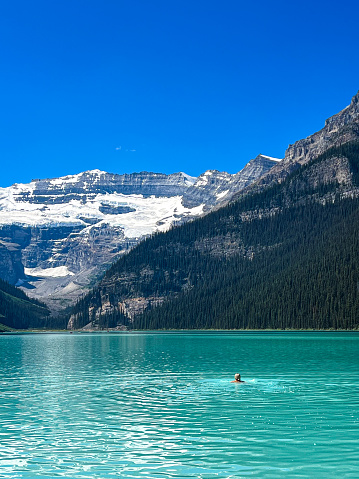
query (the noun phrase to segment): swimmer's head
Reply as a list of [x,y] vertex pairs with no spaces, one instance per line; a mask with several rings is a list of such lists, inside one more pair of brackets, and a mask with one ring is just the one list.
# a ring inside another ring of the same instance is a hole
[[239,373],[236,373],[234,377],[236,381],[240,381],[241,376],[240,375]]

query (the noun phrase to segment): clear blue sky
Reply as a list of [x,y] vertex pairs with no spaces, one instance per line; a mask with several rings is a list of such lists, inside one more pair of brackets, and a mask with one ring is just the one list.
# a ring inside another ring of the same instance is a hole
[[258,0],[254,2],[199,0],[62,0],[58,2],[46,0],[11,0],[0,4],[1,107],[0,114],[1,187],[17,182],[27,182],[34,178],[56,177],[96,168],[118,173],[148,170],[168,173],[182,171],[195,176],[210,168],[236,172],[259,153],[282,158],[287,145],[323,127],[325,119],[345,107],[359,88],[359,65],[358,6],[356,1],[329,2],[304,0],[300,2]]

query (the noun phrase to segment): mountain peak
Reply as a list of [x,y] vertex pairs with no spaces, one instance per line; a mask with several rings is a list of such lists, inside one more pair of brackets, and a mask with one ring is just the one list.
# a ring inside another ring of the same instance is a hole
[[351,106],[353,103],[353,105],[358,103],[359,101],[359,90],[356,94],[356,95],[353,96],[351,102]]
[[304,139],[300,140],[289,146],[285,154],[285,163],[294,163],[304,164],[323,153],[325,151],[334,146],[352,141],[358,140],[359,136],[359,91],[352,99],[350,104],[345,108],[325,121],[325,126],[320,130]]
[[83,173],[85,173],[95,175],[103,175],[108,174],[108,173],[102,170],[96,169],[92,169],[94,170],[88,170]]
[[279,159],[274,157],[266,156],[268,155],[259,154],[255,159],[255,160],[263,158],[269,160],[273,161],[277,163],[282,161],[282,159]]
[[264,155],[260,153],[255,158],[251,160],[248,164],[249,166],[252,162],[255,163],[259,163],[268,162],[268,164],[272,163],[273,165],[273,166],[277,163],[281,162],[283,160],[278,158],[277,158],[266,155]]
[[182,172],[168,174],[143,171],[129,174],[115,174],[96,169],[57,178],[36,179],[28,184],[20,184],[0,189],[0,277],[9,274],[3,266],[14,260],[12,276],[6,276],[14,282],[20,278],[31,290],[31,295],[48,299],[54,309],[58,308],[58,298],[66,296],[68,302],[76,298],[96,275],[103,271],[105,267],[130,249],[142,239],[157,231],[163,232],[174,226],[199,216],[230,200],[234,193],[256,180],[262,173],[273,166],[273,162],[264,158],[259,162],[253,163],[241,173],[233,175],[215,170],[208,170],[197,178]]
[[197,177],[194,177],[187,174],[183,172],[179,172],[179,176],[180,175],[184,178],[187,183],[192,185],[197,181]]

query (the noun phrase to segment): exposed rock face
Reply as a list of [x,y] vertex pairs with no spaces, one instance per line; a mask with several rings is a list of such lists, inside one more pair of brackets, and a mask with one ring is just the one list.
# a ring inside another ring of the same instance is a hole
[[223,172],[209,171],[195,178],[181,172],[169,175],[145,172],[119,175],[96,170],[54,179],[33,180],[30,184],[16,184],[8,188],[0,188],[0,276],[15,284],[19,280],[24,281],[24,287],[32,288],[26,293],[49,302],[54,310],[60,309],[78,297],[117,257],[130,249],[142,239],[156,231],[164,231],[173,226],[205,213],[229,200],[235,192],[252,182],[279,161],[261,155],[249,163],[241,172],[233,175]]
[[21,261],[21,250],[18,244],[14,243],[8,243],[0,240],[0,268],[2,272],[2,278],[12,284],[15,284],[20,278],[24,278],[24,268]]
[[31,236],[29,230],[15,225],[8,225],[2,227],[0,231],[0,264],[1,278],[12,284],[16,284],[20,280],[25,279],[24,267],[22,261],[22,250],[29,244]]
[[17,199],[21,198],[26,201],[31,203],[52,204],[58,204],[67,203],[72,200],[88,201],[89,197],[94,197],[98,194],[109,193],[114,193],[126,195],[132,195],[139,194],[145,196],[172,196],[181,195],[191,185],[195,182],[196,178],[191,177],[181,172],[168,175],[160,173],[143,172],[137,173],[119,175],[97,170],[91,170],[75,175],[52,179],[32,180],[31,187],[23,189],[19,188],[15,195]]
[[298,141],[288,147],[285,154],[284,164],[288,162],[296,162],[303,164],[318,156],[331,147],[336,146],[358,139],[359,135],[359,91],[352,99],[350,105],[340,112],[326,120],[324,128],[310,136],[304,139]]
[[265,173],[275,166],[280,160],[259,154],[256,158],[251,160],[241,171],[236,174],[232,175],[228,173],[215,170],[209,170],[199,176],[196,181],[183,195],[183,204],[188,207],[192,207],[201,204],[205,205],[204,210],[209,211],[213,206],[224,203],[232,198],[234,193],[242,190],[249,185],[253,183],[254,179],[260,178]]
[[289,145],[286,151],[284,159],[250,186],[249,191],[254,191],[262,189],[272,183],[280,183],[291,173],[297,169],[302,165],[315,158],[329,149],[349,142],[359,140],[359,91],[352,99],[350,105],[335,115],[326,120],[324,128],[302,140],[297,141],[293,145]]

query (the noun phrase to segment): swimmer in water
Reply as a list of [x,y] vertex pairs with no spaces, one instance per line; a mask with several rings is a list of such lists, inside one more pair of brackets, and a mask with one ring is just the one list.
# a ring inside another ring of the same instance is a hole
[[234,381],[231,381],[231,383],[245,383],[245,381],[242,381],[241,378],[240,374],[238,373],[234,375],[235,379]]

